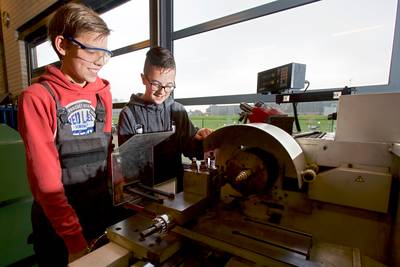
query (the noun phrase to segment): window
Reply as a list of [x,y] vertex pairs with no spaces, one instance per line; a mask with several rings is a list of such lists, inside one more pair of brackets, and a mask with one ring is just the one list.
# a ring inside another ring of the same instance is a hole
[[[175,93],[175,98],[182,98],[244,94],[256,94],[257,73],[272,68],[292,62],[307,64],[306,79],[310,81],[310,90],[316,89],[387,84],[389,79],[397,1],[359,0],[352,1],[338,0],[324,0],[255,19],[180,39],[174,41],[174,51],[177,63],[177,82],[179,86]],[[189,18],[191,8],[187,7],[187,14]]]
[[236,0],[220,0],[216,1],[212,0],[174,0],[174,31],[178,30],[208,21],[214,19],[228,15],[247,9],[255,7],[267,3],[275,1],[273,0],[254,0],[250,1]]
[[111,50],[119,48],[149,39],[149,0],[136,0],[134,1],[130,1],[111,10],[101,15],[101,16],[108,26],[112,31],[110,36],[108,45]]
[[34,48],[35,53],[36,57],[36,64],[33,65],[33,69],[36,69],[55,62],[59,61],[59,59],[56,53],[52,47],[51,42],[47,40],[43,43],[40,44]]
[[195,126],[201,128],[206,128],[217,129],[227,125],[238,124],[240,110],[239,105],[233,104],[235,105],[212,105],[190,106],[184,106],[187,111],[190,119]]
[[[244,123],[244,119],[241,119],[240,116],[243,112],[238,104],[232,104],[230,105],[209,105],[189,106],[185,106],[189,116],[194,125],[200,128],[212,128],[214,130],[227,125],[238,124]],[[336,121],[328,119],[328,116],[335,112],[337,108],[337,101],[323,101],[319,102],[298,103],[297,108],[299,125],[302,132],[314,131],[333,132],[336,130]],[[287,104],[264,103],[266,108],[272,108],[278,110],[279,112],[288,116],[294,117],[293,108],[293,104]],[[248,103],[250,107],[254,107],[254,103]],[[297,132],[297,130],[293,124],[293,132]]]
[[[137,0],[135,1],[128,1],[100,15],[112,31],[108,39],[108,46],[114,53],[108,64],[100,71],[99,76],[111,82],[111,87],[113,98],[113,102],[127,102],[132,93],[136,93],[142,90],[142,85],[140,77],[143,67],[146,52],[142,49],[149,46],[149,31],[150,27],[149,10],[149,0]],[[31,63],[32,77],[37,77],[42,74],[46,65],[59,61],[58,57],[51,45],[50,41],[46,39],[46,29],[39,32],[36,36],[29,36],[33,41],[28,41],[29,54]],[[108,5],[115,6],[118,1],[109,1]]]
[[113,99],[113,103],[128,102],[132,93],[144,92],[143,86],[140,75],[143,71],[143,66],[147,49],[143,49],[141,50],[125,54],[118,56],[112,57],[107,65],[103,67],[99,73],[99,76],[106,79],[110,82],[111,86],[111,90]]
[[[149,0],[137,0],[135,1],[130,1],[110,11],[103,14],[102,17],[112,31],[109,40],[109,46],[112,50],[119,49],[128,45],[133,46],[139,42],[143,42],[149,39]],[[111,90],[113,98],[113,103],[124,102],[128,102],[132,93],[142,92],[143,88],[140,75],[143,71],[143,66],[147,49],[140,49],[148,46],[149,41],[145,46],[141,45],[134,48],[129,47],[124,49],[120,54],[111,58],[109,63],[100,70],[99,76],[108,80],[111,84]]]

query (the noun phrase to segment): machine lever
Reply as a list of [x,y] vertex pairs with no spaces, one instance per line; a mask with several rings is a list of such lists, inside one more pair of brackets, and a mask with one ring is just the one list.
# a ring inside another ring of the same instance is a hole
[[150,195],[138,190],[131,187],[126,187],[125,190],[131,193],[136,194],[145,198],[149,199],[158,203],[163,203],[163,199]]
[[149,191],[151,191],[160,195],[166,196],[167,197],[171,199],[174,199],[175,198],[175,194],[173,193],[171,193],[160,190],[147,186],[141,183],[138,183],[137,186],[138,186]]

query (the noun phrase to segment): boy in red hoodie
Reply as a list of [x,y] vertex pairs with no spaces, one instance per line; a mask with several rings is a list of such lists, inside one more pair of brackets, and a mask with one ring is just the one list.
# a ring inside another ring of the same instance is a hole
[[40,78],[38,83],[33,84],[24,90],[19,99],[18,121],[20,134],[25,143],[29,182],[34,199],[31,217],[32,221],[34,249],[40,266],[64,266],[85,254],[91,241],[103,234],[107,226],[116,222],[115,213],[107,186],[107,163],[111,141],[112,103],[109,83],[96,75],[113,54],[107,49],[107,41],[110,31],[105,22],[92,10],[82,5],[72,3],[63,6],[57,10],[50,22],[48,31],[50,40],[61,61],[61,67],[49,66]]

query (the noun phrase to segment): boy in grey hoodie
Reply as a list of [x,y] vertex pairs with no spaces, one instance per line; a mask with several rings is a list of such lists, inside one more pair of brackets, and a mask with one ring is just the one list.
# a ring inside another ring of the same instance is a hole
[[183,190],[183,177],[182,156],[203,158],[202,144],[202,140],[210,134],[213,130],[206,128],[198,129],[192,123],[189,118],[184,106],[179,103],[175,102],[171,94],[175,87],[175,81],[176,67],[174,58],[171,52],[167,49],[160,47],[154,47],[147,51],[143,74],[141,74],[142,81],[145,87],[145,94],[132,94],[130,101],[122,110],[119,117],[118,128],[118,143],[121,145],[132,136],[136,134],[169,131],[174,128],[175,132],[172,136],[155,147],[154,183],[156,184],[172,178],[177,178],[177,193]]

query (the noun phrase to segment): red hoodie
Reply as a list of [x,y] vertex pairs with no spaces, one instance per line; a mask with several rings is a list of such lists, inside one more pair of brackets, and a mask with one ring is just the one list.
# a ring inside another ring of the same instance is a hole
[[[70,253],[75,253],[85,248],[87,243],[82,233],[82,229],[75,212],[68,202],[61,179],[61,168],[57,149],[54,143],[57,127],[56,104],[49,92],[38,82],[25,89],[19,97],[18,108],[18,125],[20,134],[25,143],[28,178],[34,199],[40,204],[56,232],[64,241]],[[112,110],[110,87],[108,82],[97,77],[95,82],[89,83],[84,87],[71,83],[58,68],[51,66],[46,69],[46,73],[40,77],[38,81],[45,81],[49,83],[61,105],[62,106],[75,106],[79,101],[96,109],[96,92],[102,98],[106,111],[106,120],[103,132],[111,132]]]

